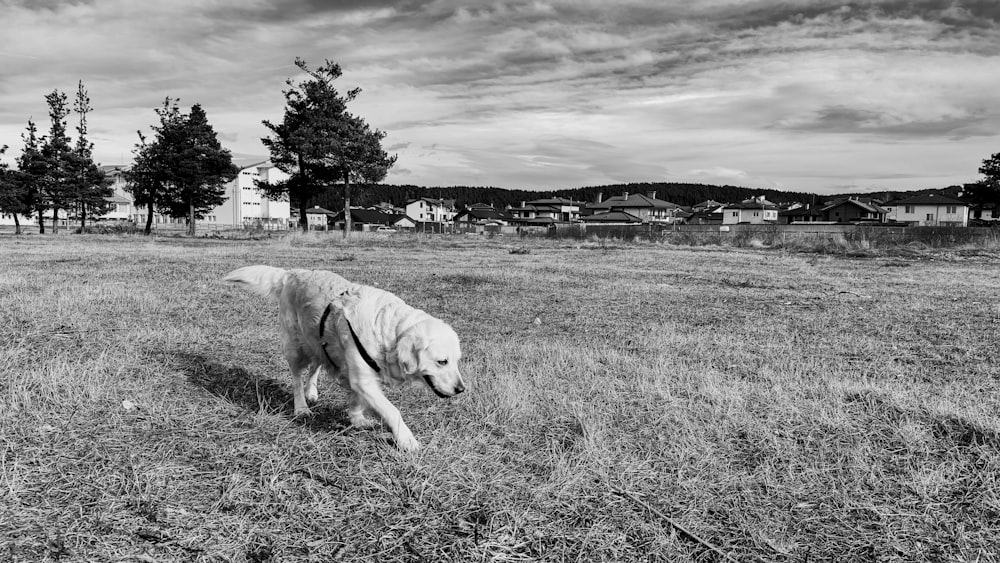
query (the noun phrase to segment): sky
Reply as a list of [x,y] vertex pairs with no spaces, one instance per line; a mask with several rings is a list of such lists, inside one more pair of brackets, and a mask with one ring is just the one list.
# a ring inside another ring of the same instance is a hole
[[148,134],[164,97],[178,98],[183,109],[201,103],[224,145],[239,159],[267,158],[262,120],[281,121],[287,79],[303,79],[293,60],[300,56],[314,68],[329,59],[343,68],[338,90],[363,89],[348,109],[387,134],[382,146],[399,159],[384,182],[430,186],[462,185],[544,190],[633,182],[693,182],[810,192],[819,194],[936,188],[978,180],[981,161],[1000,151],[1000,6],[996,0],[541,0],[534,1],[380,0],[163,0],[0,0],[0,145],[9,145],[6,162],[18,154],[29,117],[45,132],[49,127],[45,95],[57,88],[72,97],[81,79],[91,98],[90,136],[101,164],[129,164],[140,130]]

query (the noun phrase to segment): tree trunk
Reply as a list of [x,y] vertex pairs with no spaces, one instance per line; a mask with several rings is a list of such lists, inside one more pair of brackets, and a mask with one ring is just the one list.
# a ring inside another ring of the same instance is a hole
[[18,215],[19,214],[15,213],[14,212],[13,217],[15,225],[15,235],[18,235],[22,234],[21,231],[21,227],[19,222]]
[[58,234],[58,214],[59,208],[53,208],[53,217],[52,230],[52,234]]
[[80,231],[82,235],[85,231],[86,221],[86,204],[81,204],[81,216]]
[[345,172],[343,177],[344,181],[345,213],[344,233],[343,236],[345,239],[349,237],[352,226],[351,217],[351,186],[348,174]]
[[[305,211],[306,211],[308,202],[304,196],[305,191],[306,191],[304,187],[307,181],[306,176],[306,171],[303,158],[301,154],[297,154],[297,160],[298,168],[301,175],[301,182],[302,184],[299,189],[302,195],[298,198],[299,210],[299,224],[303,233],[307,233],[309,229],[308,220]],[[289,190],[289,197],[291,201],[291,194]]]
[[195,207],[193,201],[189,203],[188,227],[187,232],[188,236],[195,236]]
[[154,210],[154,205],[151,201],[148,205],[148,209],[146,223],[144,231],[144,235],[149,236],[151,233],[151,228],[153,220]]
[[44,211],[41,207],[37,209],[39,229],[39,234],[45,234],[44,219]]

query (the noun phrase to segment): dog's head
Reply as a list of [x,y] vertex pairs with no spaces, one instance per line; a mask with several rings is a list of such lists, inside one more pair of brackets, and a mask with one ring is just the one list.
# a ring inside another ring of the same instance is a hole
[[429,318],[406,330],[399,338],[395,353],[401,373],[408,379],[421,379],[440,397],[445,398],[456,395],[464,391],[465,387],[459,368],[461,353],[459,339],[454,330],[446,323],[434,318]]

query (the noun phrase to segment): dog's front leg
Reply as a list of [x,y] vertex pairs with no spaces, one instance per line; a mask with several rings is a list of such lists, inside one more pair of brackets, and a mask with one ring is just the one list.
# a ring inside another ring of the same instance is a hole
[[376,374],[358,357],[356,362],[349,358],[351,373],[351,389],[356,395],[361,404],[367,404],[391,430],[397,445],[402,451],[414,451],[420,449],[420,444],[402,419],[400,412],[385,396],[380,388]]
[[364,402],[360,395],[353,391],[349,391],[349,399],[348,416],[351,423],[355,428],[362,429],[373,428],[377,423],[369,419],[365,415],[365,410],[369,407]]

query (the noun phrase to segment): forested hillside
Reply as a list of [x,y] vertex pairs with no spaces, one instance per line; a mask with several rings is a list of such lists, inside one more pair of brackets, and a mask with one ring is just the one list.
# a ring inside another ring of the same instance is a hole
[[[459,207],[478,203],[490,204],[495,207],[518,206],[523,201],[554,197],[559,197],[585,202],[595,202],[599,193],[606,199],[626,192],[647,194],[655,191],[655,197],[684,206],[688,206],[707,200],[713,200],[724,203],[741,201],[755,196],[764,195],[770,202],[781,203],[797,201],[806,203],[819,202],[831,196],[822,197],[807,193],[729,186],[698,184],[657,182],[653,183],[635,183],[585,187],[567,190],[532,191],[526,190],[511,190],[494,187],[475,187],[461,186],[429,188],[411,185],[399,185],[379,184],[355,187],[352,191],[352,204],[362,206],[374,205],[380,202],[389,202],[397,206],[403,206],[408,200],[423,197],[454,199]],[[334,191],[311,203],[332,210],[340,209],[343,205],[342,193]]]

